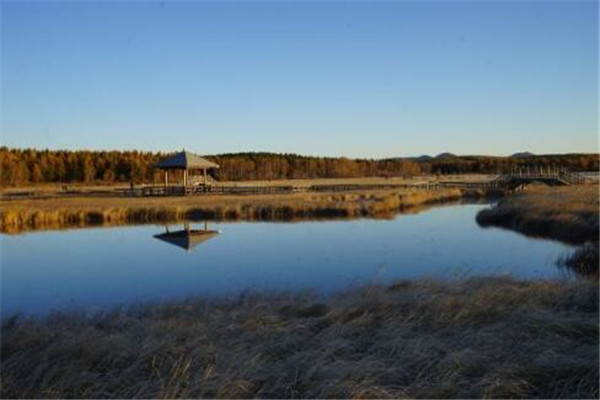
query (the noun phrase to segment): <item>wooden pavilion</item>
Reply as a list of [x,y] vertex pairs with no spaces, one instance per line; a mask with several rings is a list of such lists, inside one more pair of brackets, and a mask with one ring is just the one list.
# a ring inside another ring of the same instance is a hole
[[[210,180],[207,171],[213,169],[218,169],[219,165],[203,158],[193,153],[184,150],[168,158],[162,160],[155,165],[155,167],[164,171],[164,183],[165,189],[169,184],[169,171],[174,171],[178,170],[183,171],[182,184],[184,187],[201,185],[206,186],[210,184]],[[202,175],[195,175],[196,171],[201,171]]]

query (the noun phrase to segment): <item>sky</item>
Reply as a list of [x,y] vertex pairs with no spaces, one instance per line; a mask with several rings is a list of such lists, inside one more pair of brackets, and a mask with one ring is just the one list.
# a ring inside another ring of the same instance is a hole
[[188,150],[203,154],[255,151],[287,152],[311,155],[377,158],[440,153],[506,155],[522,151],[537,153],[598,152],[598,1],[569,2],[428,2],[161,2],[9,2],[2,2],[2,146],[60,149],[133,149],[159,151]]

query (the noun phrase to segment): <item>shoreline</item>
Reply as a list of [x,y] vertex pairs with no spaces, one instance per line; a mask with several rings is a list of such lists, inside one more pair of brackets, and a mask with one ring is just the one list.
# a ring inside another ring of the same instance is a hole
[[455,189],[415,190],[377,190],[342,193],[331,193],[264,195],[250,196],[238,195],[170,197],[156,198],[100,198],[88,197],[40,200],[12,200],[8,202],[0,202],[0,232],[11,234],[39,230],[59,229],[92,226],[115,226],[127,224],[205,220],[290,221],[304,219],[377,217],[388,217],[393,214],[421,206],[466,199],[480,199],[486,197],[487,193],[480,191]]
[[[302,292],[249,293],[218,298],[197,297],[122,306],[92,313],[80,311],[55,312],[45,316],[2,316],[2,362],[0,395],[7,398],[340,398],[597,398],[599,394],[598,321],[599,286],[596,278],[562,282],[547,280],[521,280],[499,277],[476,277],[446,282],[431,279],[401,280],[386,285],[366,285],[325,296]],[[385,215],[388,210],[411,210],[480,195],[454,189],[434,192],[389,192],[337,194],[320,194],[317,198],[247,197],[230,198],[221,203],[201,205],[235,210],[243,199],[247,208],[240,209],[260,218],[280,216],[276,211],[255,214],[258,210],[283,210],[295,203],[294,213],[326,209],[343,210],[355,217]],[[490,210],[520,210],[523,215],[553,216],[557,222],[583,220],[572,217],[596,207],[592,193],[551,189],[544,192],[525,192],[504,198]],[[164,205],[184,214],[198,211],[197,198],[169,198]],[[582,202],[586,205],[568,208],[564,205]],[[49,211],[54,204],[44,203]]]
[[598,185],[561,188],[536,187],[513,194],[502,199],[490,208],[482,210],[476,216],[477,223],[483,227],[493,226],[512,230],[528,236],[554,240],[577,246],[576,250],[571,254],[559,260],[559,264],[575,271],[582,276],[597,280],[600,269],[600,229],[599,224],[600,218]]
[[598,185],[589,186],[552,188],[535,188],[512,194],[503,198],[491,208],[480,211],[477,215],[476,220],[482,227],[493,226],[509,229],[531,236],[561,241],[566,243],[578,245],[588,242],[598,242],[599,236],[599,198]]
[[428,280],[398,281],[390,285],[367,285],[325,298],[305,293],[250,294],[218,300],[199,297],[185,300],[144,304],[87,315],[80,313],[58,313],[42,318],[11,318],[2,320],[2,398],[301,398],[596,398],[598,394],[598,284],[590,281],[563,283],[541,281],[518,281],[506,278],[473,278],[463,281],[445,283]]

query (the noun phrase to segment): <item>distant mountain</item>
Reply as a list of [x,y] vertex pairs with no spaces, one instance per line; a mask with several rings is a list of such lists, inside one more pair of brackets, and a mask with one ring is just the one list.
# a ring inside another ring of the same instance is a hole
[[519,152],[511,155],[510,158],[527,158],[535,156],[533,153],[527,152]]
[[422,155],[418,157],[414,157],[413,160],[419,162],[424,162],[429,161],[433,159],[434,158],[428,155]]
[[438,154],[435,158],[440,159],[445,159],[454,158],[458,157],[455,154],[447,152],[442,153]]

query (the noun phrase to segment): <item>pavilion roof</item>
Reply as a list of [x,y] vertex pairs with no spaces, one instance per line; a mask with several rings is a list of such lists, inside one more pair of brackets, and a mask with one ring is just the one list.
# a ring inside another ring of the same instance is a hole
[[164,159],[160,161],[155,165],[157,168],[168,169],[190,169],[194,168],[203,169],[219,168],[219,165],[188,151],[182,151],[168,158]]
[[182,230],[180,231],[170,232],[154,235],[154,237],[158,239],[179,247],[189,251],[198,245],[218,235],[218,231],[208,231]]

